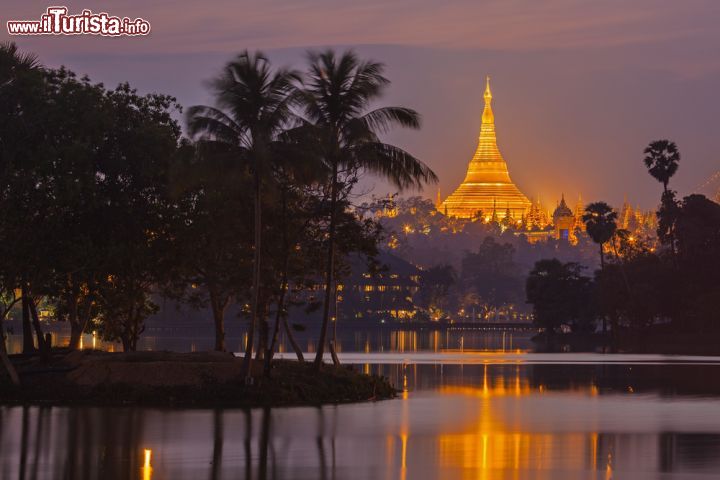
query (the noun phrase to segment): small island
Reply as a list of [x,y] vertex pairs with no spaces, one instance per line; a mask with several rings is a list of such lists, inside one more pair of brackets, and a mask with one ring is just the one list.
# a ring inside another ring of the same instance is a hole
[[138,352],[116,353],[86,350],[67,353],[52,352],[51,358],[11,356],[22,380],[22,386],[14,386],[7,375],[0,375],[0,404],[27,404],[123,406],[136,405],[162,407],[200,408],[219,407],[300,406],[380,400],[394,398],[397,392],[385,377],[363,374],[348,366],[324,365],[316,372],[312,364],[286,360],[275,360],[270,375],[264,375],[262,362],[255,361],[251,368],[253,383],[246,386],[242,374],[242,359],[230,353],[210,352],[186,353],[162,352]]

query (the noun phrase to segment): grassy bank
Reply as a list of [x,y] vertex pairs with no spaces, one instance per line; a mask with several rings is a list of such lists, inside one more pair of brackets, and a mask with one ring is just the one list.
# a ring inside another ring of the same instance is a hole
[[66,354],[54,353],[50,359],[15,356],[11,359],[20,373],[22,385],[14,388],[4,371],[0,375],[0,403],[8,404],[103,405],[141,405],[165,407],[242,407],[312,405],[365,401],[393,398],[397,392],[384,377],[362,374],[349,367],[323,366],[320,372],[313,372],[310,364],[301,364],[295,361],[275,361],[270,378],[263,377],[261,361],[253,364],[254,385],[246,386],[240,377],[241,359],[229,354],[208,352],[204,353],[143,352],[115,353],[83,351]]

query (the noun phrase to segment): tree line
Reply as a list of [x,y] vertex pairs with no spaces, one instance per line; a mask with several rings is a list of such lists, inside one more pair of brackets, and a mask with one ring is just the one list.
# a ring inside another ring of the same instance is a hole
[[[58,320],[70,323],[70,349],[78,349],[82,332],[95,329],[103,339],[121,342],[124,350],[135,350],[145,319],[159,308],[151,299],[158,293],[213,312],[216,350],[225,350],[225,316],[229,303],[239,304],[249,326],[242,374],[250,379],[251,357],[263,359],[267,373],[281,327],[292,337],[286,310],[302,291],[323,284],[322,321],[314,366],[319,369],[326,347],[337,359],[327,333],[338,275],[349,252],[376,253],[381,232],[377,223],[354,213],[351,192],[362,174],[377,175],[402,190],[438,180],[430,168],[402,148],[383,142],[380,136],[395,127],[419,129],[421,116],[411,108],[376,106],[389,85],[381,63],[359,58],[354,52],[308,52],[305,71],[274,67],[263,53],[242,52],[226,64],[209,85],[215,105],[196,105],[183,110],[174,97],[155,93],[142,95],[125,82],[112,90],[68,70],[42,67],[35,55],[21,52],[12,42],[0,45],[0,247],[3,260],[0,264],[0,324],[18,304],[22,314],[23,352],[49,351],[38,315],[39,302],[52,303]],[[184,135],[178,116],[187,124]],[[303,353],[294,345],[300,361]]]
[[617,226],[617,213],[605,201],[588,204],[583,217],[588,235],[598,246],[601,267],[590,277],[584,274],[584,268],[577,263],[548,259],[538,261],[526,280],[527,301],[533,305],[535,323],[553,333],[563,324],[577,331],[595,331],[595,323],[601,323],[603,333],[607,332],[609,322],[612,343],[635,338],[659,328],[671,333],[701,335],[720,331],[720,311],[717,307],[717,300],[720,296],[720,205],[700,194],[692,194],[679,199],[676,192],[669,188],[669,181],[677,171],[680,161],[680,153],[675,143],[667,140],[650,142],[644,151],[643,161],[650,175],[661,183],[663,188],[657,213],[658,223],[656,243],[650,243]]

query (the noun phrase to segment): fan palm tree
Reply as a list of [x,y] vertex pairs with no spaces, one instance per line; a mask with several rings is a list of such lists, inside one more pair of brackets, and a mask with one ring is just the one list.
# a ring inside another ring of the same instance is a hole
[[414,110],[401,107],[383,107],[371,109],[370,104],[379,99],[389,81],[383,74],[384,67],[381,63],[361,61],[354,52],[348,51],[338,56],[331,50],[320,53],[309,52],[309,69],[305,87],[300,94],[305,114],[316,139],[319,153],[329,172],[329,211],[325,290],[321,328],[314,365],[318,369],[322,362],[327,335],[330,308],[333,297],[337,217],[342,194],[349,187],[343,181],[343,172],[359,170],[378,175],[388,180],[399,189],[422,186],[426,182],[436,182],[437,178],[430,168],[401,148],[382,142],[378,135],[387,131],[394,126],[418,129],[420,125],[419,115]]
[[656,179],[663,184],[663,189],[665,195],[668,190],[668,184],[670,179],[677,171],[680,159],[680,153],[675,143],[667,140],[657,140],[649,144],[644,151],[645,156],[644,161],[649,173]]
[[[663,193],[661,197],[661,210],[657,213],[667,217],[672,217],[671,212],[675,212],[677,207],[675,197],[675,192],[668,190],[669,179],[675,174],[678,168],[680,159],[680,153],[675,143],[667,140],[657,140],[649,144],[644,151],[645,156],[644,161],[649,173],[663,185]],[[660,221],[660,226],[658,231],[660,238],[669,240],[674,263],[676,260],[676,250],[673,221],[666,223],[661,216]],[[661,235],[661,226],[667,224],[667,228],[662,229]]]
[[297,97],[295,84],[300,80],[297,72],[285,69],[272,70],[268,58],[259,52],[252,54],[245,51],[226,64],[219,76],[210,83],[217,106],[192,106],[186,114],[189,133],[204,142],[219,142],[233,148],[238,162],[249,167],[253,175],[254,189],[254,218],[253,269],[250,323],[242,372],[246,379],[250,379],[250,364],[252,356],[255,331],[257,325],[261,267],[262,229],[262,186],[272,164],[280,160],[278,153],[282,149],[281,134],[293,123],[292,107]]
[[587,233],[595,243],[599,244],[600,250],[601,269],[604,270],[604,253],[603,248],[605,243],[612,239],[617,229],[617,213],[606,202],[595,202],[588,205],[582,218],[585,224]]

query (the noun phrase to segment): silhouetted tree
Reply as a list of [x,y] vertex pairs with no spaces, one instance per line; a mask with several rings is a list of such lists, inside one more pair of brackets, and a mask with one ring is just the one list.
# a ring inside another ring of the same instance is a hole
[[644,161],[649,173],[657,180],[662,183],[664,192],[668,192],[668,184],[671,177],[676,173],[680,159],[680,154],[675,143],[667,140],[652,141],[645,149],[644,152],[645,156]]
[[[519,268],[515,260],[515,249],[510,243],[498,243],[492,236],[486,236],[476,252],[468,252],[462,260],[462,267],[460,279],[463,288],[475,292],[478,305],[472,305],[481,308],[486,312],[506,305],[520,303],[522,292],[522,279]],[[467,309],[468,305],[463,306]]]
[[0,293],[0,359],[11,380],[14,385],[20,385],[20,381],[16,370],[14,366],[10,361],[6,347],[6,342],[5,331],[3,326],[3,322],[12,308],[15,306],[20,299],[17,295],[15,290],[7,291],[7,290]]
[[149,298],[155,285],[165,283],[168,271],[166,267],[170,228],[168,222],[172,206],[167,196],[169,169],[175,157],[181,129],[172,114],[178,107],[173,97],[158,94],[140,95],[127,84],[122,84],[115,89],[106,93],[105,98],[113,120],[110,129],[108,150],[102,158],[96,176],[98,190],[103,202],[95,227],[106,236],[104,272],[98,283],[100,313],[95,326],[106,340],[120,340],[125,350],[135,350],[138,338],[144,329],[143,321],[158,308]]
[[397,147],[380,141],[377,133],[383,133],[395,125],[411,128],[419,128],[419,115],[413,110],[401,107],[381,107],[370,111],[371,104],[380,98],[389,81],[383,74],[384,65],[374,62],[364,62],[358,59],[354,52],[348,51],[337,57],[334,51],[329,50],[322,53],[309,53],[310,64],[306,85],[302,92],[302,100],[305,113],[312,126],[313,137],[317,139],[319,155],[330,171],[329,184],[329,209],[325,289],[322,322],[315,361],[316,369],[321,365],[326,341],[330,309],[334,294],[335,257],[338,205],[351,186],[343,181],[344,175],[361,169],[382,176],[401,189],[413,186],[421,186],[423,182],[436,181],[436,176],[427,166],[405,151]]
[[438,320],[440,316],[446,316],[448,312],[449,299],[450,289],[457,283],[457,275],[454,268],[450,265],[439,265],[430,268],[422,272],[420,276],[419,295],[419,306],[426,309],[430,314],[432,319]]
[[674,191],[668,189],[669,180],[677,171],[680,159],[680,153],[675,143],[667,140],[658,140],[650,143],[644,150],[644,163],[649,173],[663,185],[663,192],[661,198],[661,206],[657,216],[661,219],[658,226],[658,236],[665,243],[669,243],[673,256],[676,252],[676,248],[673,228],[674,221],[670,220],[677,211],[677,204]]
[[596,202],[588,205],[582,218],[586,226],[586,231],[592,240],[599,245],[600,249],[601,270],[605,268],[604,253],[604,247],[605,243],[612,239],[617,227],[617,213],[607,204],[603,202]]
[[52,151],[52,160],[48,161],[45,171],[47,184],[51,186],[49,191],[51,216],[45,222],[45,228],[55,232],[52,239],[45,242],[49,248],[45,255],[47,268],[44,278],[44,292],[55,307],[55,317],[70,324],[70,349],[79,349],[81,336],[97,312],[99,280],[108,275],[108,231],[102,227],[107,218],[108,184],[104,183],[110,173],[110,159],[119,146],[116,141],[120,136],[108,135],[116,126],[118,112],[103,85],[91,83],[88,77],[77,78],[73,72],[63,69],[47,72],[45,118],[53,127],[45,142]]
[[575,263],[563,263],[556,259],[547,259],[536,262],[526,281],[526,290],[527,302],[533,305],[534,323],[552,334],[562,324],[572,325],[573,330],[593,330],[592,323],[591,279],[582,275],[583,267]]
[[250,364],[252,356],[255,332],[259,316],[262,246],[262,186],[271,165],[280,160],[278,156],[279,135],[286,130],[293,118],[291,108],[296,98],[294,83],[300,80],[298,74],[291,70],[281,69],[273,71],[267,58],[261,53],[253,54],[244,51],[234,60],[226,64],[222,72],[211,84],[217,107],[195,106],[188,109],[187,120],[189,133],[207,142],[219,142],[234,148],[237,160],[249,166],[254,180],[254,224],[252,294],[250,305],[250,322],[242,375],[250,379]]
[[686,328],[693,328],[700,332],[720,329],[720,314],[716,304],[720,294],[720,205],[699,194],[694,194],[684,198],[680,204],[674,229],[677,246],[677,259],[679,274],[676,301],[682,305],[677,315],[684,317]]
[[[39,171],[47,158],[45,150],[44,134],[49,130],[44,119],[44,108],[46,104],[45,85],[45,72],[34,54],[20,52],[15,43],[1,43],[0,48],[0,182],[0,212],[3,237],[1,242],[12,256],[3,258],[21,258],[23,263],[15,265],[9,261],[5,263],[6,271],[2,277],[9,289],[21,288],[23,292],[22,300],[23,353],[35,352],[29,304],[31,285],[42,268],[36,263],[42,243],[36,235],[41,220],[47,218],[44,210],[47,205]],[[39,347],[43,348],[43,339],[36,323],[35,330]]]
[[172,192],[176,206],[172,214],[171,256],[176,259],[170,267],[172,272],[165,293],[169,296],[185,302],[193,308],[209,307],[215,328],[215,351],[225,351],[225,314],[231,302],[238,300],[244,304],[251,296],[242,294],[251,289],[252,251],[252,219],[253,213],[252,178],[244,167],[237,162],[232,151],[220,143],[183,144],[172,172]]

